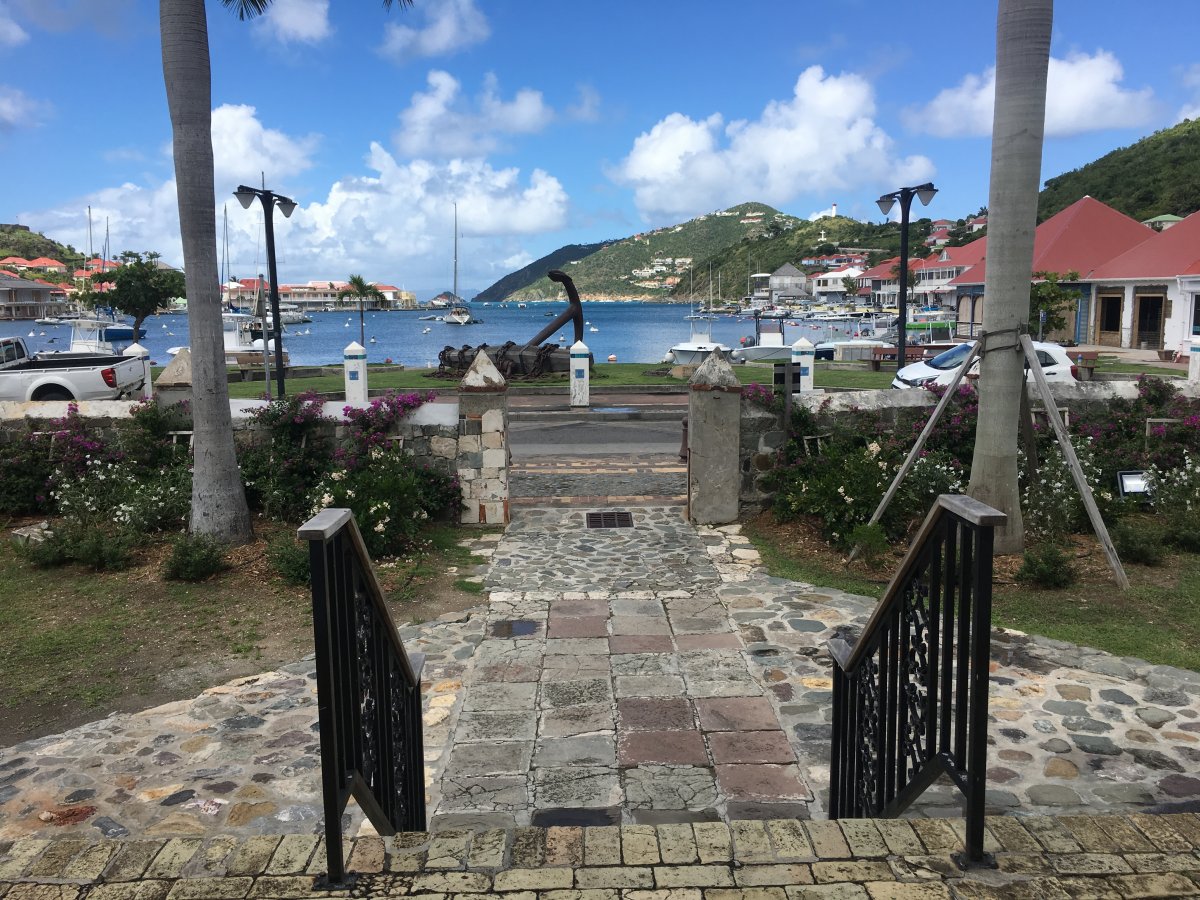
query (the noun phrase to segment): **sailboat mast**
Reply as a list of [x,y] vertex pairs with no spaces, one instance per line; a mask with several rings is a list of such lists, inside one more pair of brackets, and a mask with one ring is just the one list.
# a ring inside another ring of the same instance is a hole
[[458,261],[458,239],[457,216],[457,205],[455,202],[453,221],[454,226],[453,259],[453,288],[452,292],[455,303],[459,302],[458,293],[457,265]]

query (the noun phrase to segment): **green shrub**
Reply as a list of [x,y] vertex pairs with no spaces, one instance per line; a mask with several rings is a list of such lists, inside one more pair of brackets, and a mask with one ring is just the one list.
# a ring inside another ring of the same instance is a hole
[[1200,553],[1200,515],[1189,510],[1174,510],[1166,514],[1166,538],[1169,544],[1183,551],[1190,553]]
[[1074,582],[1076,574],[1068,556],[1060,547],[1054,544],[1046,544],[1041,547],[1025,551],[1023,564],[1016,576],[1018,580],[1031,583],[1043,588],[1060,588],[1068,586]]
[[187,432],[193,429],[190,405],[186,403],[163,405],[154,400],[145,400],[132,407],[130,419],[118,428],[118,442],[125,459],[141,467],[156,469],[188,462],[189,442],[186,435],[175,436],[171,432]]
[[1160,566],[1164,560],[1164,532],[1159,528],[1142,522],[1135,526],[1122,523],[1110,530],[1113,542],[1121,561],[1149,566]]
[[301,522],[308,516],[312,486],[328,472],[331,466],[331,449],[321,438],[320,430],[325,421],[321,416],[322,402],[314,393],[303,393],[274,401],[253,414],[254,421],[266,431],[265,440],[242,445],[238,454],[248,503],[271,519],[292,523]]
[[165,580],[196,582],[202,581],[227,568],[224,553],[225,549],[221,543],[208,536],[181,534],[173,540],[170,553],[163,563],[162,575]]
[[882,527],[877,524],[871,525],[865,524],[854,527],[850,535],[850,543],[858,547],[860,556],[867,564],[874,564],[890,550],[890,546],[887,535]]
[[74,523],[65,520],[58,523],[43,542],[26,544],[26,553],[31,562],[39,568],[57,567],[74,562],[96,571],[115,571],[127,569],[132,565],[134,551],[138,542],[138,534],[120,527]]
[[301,586],[310,584],[311,578],[309,551],[306,545],[287,535],[281,535],[269,541],[266,553],[268,561],[276,573],[290,584]]
[[428,521],[443,519],[457,510],[461,495],[457,479],[436,470],[417,465],[411,455],[400,451],[375,448],[353,468],[333,470],[314,487],[309,513],[314,514],[327,507],[348,508],[352,510],[370,554],[375,557],[401,554],[410,548],[421,530]]

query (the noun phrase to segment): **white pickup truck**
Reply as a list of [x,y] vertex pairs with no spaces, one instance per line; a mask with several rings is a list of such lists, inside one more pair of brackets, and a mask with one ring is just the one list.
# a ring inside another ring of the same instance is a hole
[[21,337],[0,337],[0,401],[28,401],[113,400],[139,396],[145,377],[145,370],[141,358],[123,356],[67,353],[41,356],[29,354]]

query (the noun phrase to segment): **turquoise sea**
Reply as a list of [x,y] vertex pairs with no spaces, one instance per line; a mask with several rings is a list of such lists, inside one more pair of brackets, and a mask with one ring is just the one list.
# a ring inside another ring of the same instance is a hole
[[[481,323],[462,327],[420,318],[445,312],[434,310],[366,312],[364,320],[369,362],[380,363],[389,360],[412,367],[434,366],[443,347],[481,344],[500,345],[510,340],[524,345],[566,308],[565,302],[532,303],[525,307],[471,304],[472,313]],[[659,363],[672,345],[689,339],[692,324],[685,318],[693,309],[685,305],[651,303],[583,302],[586,321],[583,338],[598,363],[615,354],[618,362]],[[284,343],[293,365],[340,364],[344,347],[359,338],[359,320],[356,312],[312,313],[312,323],[286,326]],[[170,360],[166,348],[188,345],[187,315],[164,315],[146,319],[144,344],[149,348],[152,360],[161,365]],[[19,321],[0,321],[0,336],[23,335],[33,351],[66,349],[70,338],[70,326],[51,326]],[[712,338],[736,349],[740,338],[754,333],[752,319],[720,316],[713,321]],[[786,328],[788,343],[803,336],[815,343],[837,333],[828,326],[803,323]],[[553,344],[561,334],[567,347],[573,339],[572,327],[566,324],[547,339]]]

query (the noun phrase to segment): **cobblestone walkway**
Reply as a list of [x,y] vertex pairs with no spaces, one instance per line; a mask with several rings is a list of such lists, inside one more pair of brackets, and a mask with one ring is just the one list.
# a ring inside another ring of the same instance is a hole
[[[692,529],[683,522],[680,507],[632,507],[634,528],[585,529],[582,509],[518,509],[506,534],[484,536],[473,543],[489,564],[481,575],[491,592],[487,606],[402,630],[408,648],[426,653],[425,733],[431,824],[436,828],[560,825],[695,823],[766,816],[823,818],[828,758],[830,681],[824,643],[835,629],[862,623],[872,604],[861,597],[766,577],[737,527]],[[197,698],[100,722],[0,750],[0,837],[154,838],[314,833],[320,829],[312,663],[302,663],[211,689]],[[1023,815],[1196,808],[1200,782],[1200,675],[1038,638],[1001,633],[994,643],[989,799],[995,811]],[[957,796],[934,788],[920,810],[930,816],[957,815]]]

